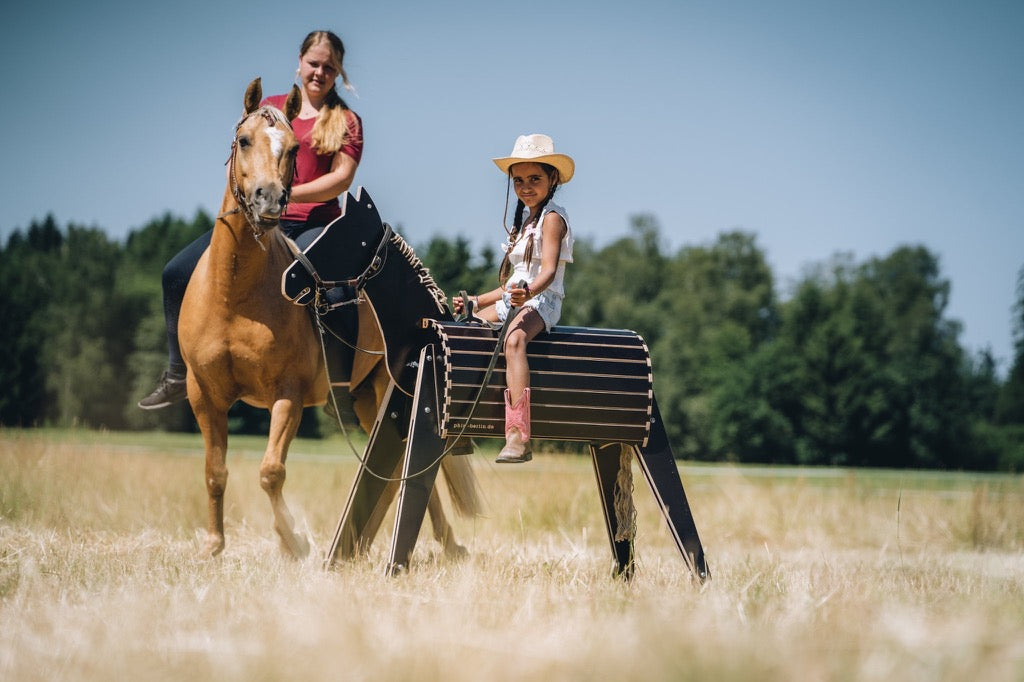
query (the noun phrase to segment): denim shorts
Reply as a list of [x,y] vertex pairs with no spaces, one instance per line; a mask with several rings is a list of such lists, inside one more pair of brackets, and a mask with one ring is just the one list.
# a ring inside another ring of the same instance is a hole
[[[534,308],[542,319],[545,325],[545,331],[550,331],[552,327],[556,325],[561,315],[562,297],[556,296],[543,292],[531,298],[523,306]],[[495,307],[499,321],[504,322],[508,315],[510,308],[510,294],[506,291],[499,300],[495,303]]]

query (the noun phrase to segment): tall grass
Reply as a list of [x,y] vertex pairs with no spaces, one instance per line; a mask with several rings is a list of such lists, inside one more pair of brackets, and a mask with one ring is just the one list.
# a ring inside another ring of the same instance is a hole
[[630,584],[610,578],[611,558],[588,458],[542,454],[529,465],[494,467],[490,451],[473,457],[489,509],[485,518],[452,520],[471,558],[449,563],[424,529],[409,573],[391,579],[383,574],[390,524],[367,556],[325,572],[320,565],[357,468],[343,442],[296,442],[289,464],[285,496],[316,547],[310,560],[298,563],[280,557],[257,472],[262,440],[233,438],[227,499],[227,549],[216,561],[198,559],[206,506],[199,437],[0,430],[0,680],[339,680],[413,679],[424,680],[597,679],[648,680],[1024,680],[1024,487],[1021,477],[899,472],[683,466],[682,475],[714,578],[702,587],[692,582],[638,469],[636,473],[638,571]]

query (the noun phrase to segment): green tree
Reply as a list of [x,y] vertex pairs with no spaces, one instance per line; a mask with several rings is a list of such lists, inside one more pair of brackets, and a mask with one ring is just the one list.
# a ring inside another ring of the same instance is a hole
[[630,235],[596,251],[584,240],[578,241],[573,267],[567,271],[567,296],[563,310],[562,324],[631,329],[642,335],[651,351],[656,393],[670,438],[677,444],[677,453],[684,457],[710,459],[717,457],[725,446],[722,439],[715,440],[716,418],[713,408],[714,392],[725,383],[742,381],[735,364],[770,337],[778,319],[772,274],[753,236],[740,232],[723,233],[712,246],[685,247],[672,257],[664,256],[657,223],[651,216],[642,215],[632,218]]
[[1007,379],[1002,388],[998,400],[996,411],[996,422],[1002,424],[1017,424],[1024,425],[1024,266],[1018,272],[1016,292],[1016,300],[1013,310],[1013,327],[1014,355]]
[[[140,318],[132,331],[130,342],[132,349],[127,359],[126,377],[130,377],[130,395],[123,405],[123,419],[132,428],[158,428],[174,431],[195,431],[196,427],[190,408],[186,402],[157,411],[143,411],[136,406],[137,400],[152,390],[158,377],[167,365],[167,333],[163,306],[162,273],[166,263],[184,247],[214,227],[213,221],[207,213],[199,209],[190,222],[167,213],[147,223],[141,228],[130,233],[125,244],[125,256],[119,276],[120,287],[139,301]],[[232,422],[233,427],[245,428],[250,422],[244,419]]]
[[768,387],[774,403],[792,425],[794,461],[807,464],[852,464],[858,445],[880,438],[885,426],[878,423],[886,402],[885,373],[880,373],[879,362],[884,336],[884,310],[863,290],[858,288],[856,270],[847,258],[837,258],[826,268],[821,268],[802,282],[785,310],[776,357],[794,357],[796,365],[783,384]]
[[417,253],[428,268],[435,281],[450,299],[461,291],[465,291],[470,294],[477,294],[497,287],[497,274],[498,266],[495,260],[495,252],[489,245],[482,249],[478,257],[474,257],[471,253],[469,241],[460,235],[453,241],[437,236],[429,241],[425,248],[418,249]]
[[631,217],[630,236],[618,239],[596,252],[588,241],[582,239],[577,241],[574,248],[574,263],[566,272],[567,296],[563,305],[561,324],[634,330],[643,336],[649,345],[656,340],[661,331],[663,312],[658,310],[656,300],[662,288],[667,260],[663,255],[657,222],[651,215],[640,215]]
[[120,245],[109,240],[101,230],[70,225],[60,249],[51,261],[53,285],[60,294],[49,301],[43,322],[46,332],[43,356],[47,371],[46,389],[51,399],[46,417],[59,424],[83,423],[87,425],[124,428],[123,405],[129,396],[127,359],[132,351],[132,334],[143,313],[144,301],[121,287],[117,276],[123,253]]
[[972,423],[978,412],[969,363],[958,343],[959,323],[943,318],[949,295],[949,282],[940,277],[937,259],[923,247],[900,247],[887,256],[856,266],[847,258],[837,258],[826,268],[819,268],[800,283],[792,299],[785,306],[774,359],[791,358],[787,372],[761,372],[780,381],[763,386],[769,402],[787,419],[793,435],[795,460],[802,463],[865,466],[955,467],[974,460],[976,453],[971,440]]
[[5,247],[0,250],[0,317],[5,328],[0,337],[0,410],[0,425],[31,426],[43,421],[47,400],[45,386],[47,369],[41,353],[46,337],[45,310],[56,289],[50,280],[52,255],[62,249],[63,237],[51,214],[40,223],[33,221],[25,233],[17,230],[11,234]]
[[771,338],[778,323],[778,312],[773,275],[753,235],[736,231],[721,234],[711,246],[683,247],[667,266],[663,285],[656,300],[662,328],[651,347],[655,368],[655,386],[670,435],[680,443],[681,454],[687,458],[716,459],[728,454],[734,444],[724,437],[725,432],[736,426],[723,424],[715,406],[727,403],[734,388],[750,379],[743,374],[747,358]]

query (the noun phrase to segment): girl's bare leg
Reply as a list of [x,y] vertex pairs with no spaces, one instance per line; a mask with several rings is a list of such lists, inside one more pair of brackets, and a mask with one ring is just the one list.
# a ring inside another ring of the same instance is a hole
[[505,429],[506,441],[496,460],[499,463],[518,463],[530,461],[532,457],[532,450],[530,446],[530,430],[529,369],[526,353],[527,344],[544,328],[543,320],[535,310],[527,308],[514,320],[505,340],[506,376],[507,389],[505,397]]
[[504,348],[506,363],[506,381],[510,394],[510,398],[513,403],[517,403],[522,395],[524,389],[529,387],[529,369],[526,352],[527,344],[544,329],[544,321],[533,308],[527,308],[516,317],[507,335]]

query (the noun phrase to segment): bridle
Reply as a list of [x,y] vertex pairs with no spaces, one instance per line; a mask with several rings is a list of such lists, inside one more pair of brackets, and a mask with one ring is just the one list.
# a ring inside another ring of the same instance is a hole
[[306,270],[313,279],[315,284],[316,300],[314,306],[320,312],[320,308],[326,305],[323,295],[328,289],[343,286],[351,287],[361,293],[367,282],[379,274],[386,262],[387,246],[393,235],[393,230],[388,223],[383,223],[384,229],[379,242],[375,248],[372,257],[362,272],[354,277],[341,280],[325,280],[321,278],[315,267],[306,255],[297,248],[292,248],[293,256]]
[[[237,204],[235,208],[222,213],[216,218],[221,219],[227,216],[239,213],[243,213],[256,241],[265,250],[261,238],[267,231],[261,227],[262,221],[253,204],[245,196],[240,189],[235,170],[238,145],[238,132],[244,123],[253,115],[261,115],[267,122],[269,127],[275,127],[279,119],[271,112],[269,107],[265,106],[241,118],[236,125],[234,137],[232,141],[230,154],[226,163],[229,167],[232,194]],[[284,203],[288,203],[295,172],[295,166],[293,162],[291,177],[289,178],[283,195]]]

